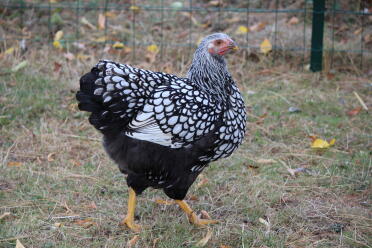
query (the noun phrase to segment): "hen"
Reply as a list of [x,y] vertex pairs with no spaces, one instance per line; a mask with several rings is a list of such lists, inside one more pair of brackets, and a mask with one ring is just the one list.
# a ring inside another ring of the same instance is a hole
[[76,96],[79,103],[79,109],[90,112],[89,122],[103,134],[103,144],[107,153],[118,165],[121,172],[127,175],[126,179],[129,189],[128,212],[122,223],[136,232],[141,227],[134,223],[134,213],[137,195],[142,193],[147,187],[160,188],[186,212],[191,222],[197,225],[214,223],[217,221],[199,219],[183,199],[189,188],[204,168],[212,161],[229,156],[241,143],[244,137],[246,117],[244,102],[240,93],[227,68],[224,55],[238,49],[233,40],[227,34],[217,33],[203,38],[195,53],[192,64],[185,79],[169,74],[140,69],[106,60],[102,60],[80,79],[80,89]]

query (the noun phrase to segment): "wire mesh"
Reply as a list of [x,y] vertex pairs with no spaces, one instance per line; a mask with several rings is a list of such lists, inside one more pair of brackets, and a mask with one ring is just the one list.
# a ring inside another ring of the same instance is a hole
[[[169,48],[181,48],[188,49],[190,57],[201,37],[214,32],[226,32],[236,40],[240,47],[252,54],[259,54],[262,41],[267,38],[272,44],[272,52],[264,58],[270,60],[273,64],[288,63],[288,59],[299,58],[295,63],[303,68],[309,61],[311,49],[310,35],[318,30],[311,30],[311,17],[313,13],[313,0],[297,1],[283,0],[261,1],[254,0],[238,1],[210,0],[206,1],[182,1],[160,0],[147,1],[123,0],[0,0],[0,15],[1,19],[0,38],[3,49],[17,41],[27,41],[29,48],[46,45],[52,50],[53,37],[58,30],[63,30],[64,35],[60,42],[65,49],[77,51],[84,45],[100,49],[119,42],[131,48],[132,61],[142,58],[137,49],[155,44],[159,49],[160,60],[163,59]],[[372,14],[366,0],[350,6],[349,1],[332,1],[327,1],[327,6],[324,12],[325,18],[324,56],[328,58],[330,68],[339,68],[352,62],[362,70],[367,70],[371,64],[372,50]],[[104,16],[104,24],[100,23],[99,16]],[[238,29],[244,26],[243,31]]]

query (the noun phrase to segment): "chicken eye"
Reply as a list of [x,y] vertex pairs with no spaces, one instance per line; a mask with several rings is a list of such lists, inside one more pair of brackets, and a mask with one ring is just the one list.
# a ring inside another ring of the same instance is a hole
[[223,41],[219,39],[220,40],[216,40],[215,43],[215,45],[219,46],[220,45],[224,42]]

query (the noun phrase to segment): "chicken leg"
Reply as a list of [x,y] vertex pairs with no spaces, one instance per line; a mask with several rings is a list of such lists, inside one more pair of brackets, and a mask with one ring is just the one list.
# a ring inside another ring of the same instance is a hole
[[141,226],[137,224],[134,223],[134,216],[136,204],[136,195],[135,191],[131,188],[129,188],[128,210],[126,217],[124,218],[120,224],[121,225],[125,225],[133,231],[135,232],[139,232],[141,228]]
[[187,215],[190,222],[190,223],[194,224],[198,226],[205,226],[205,225],[218,223],[218,221],[217,220],[201,219],[199,218],[187,203],[183,200],[174,200]]

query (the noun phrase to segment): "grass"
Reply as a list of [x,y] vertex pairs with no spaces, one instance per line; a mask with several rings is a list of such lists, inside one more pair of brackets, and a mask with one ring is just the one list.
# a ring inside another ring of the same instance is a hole
[[[197,188],[198,180],[189,191],[189,202],[196,211],[205,210],[214,218],[221,220],[219,224],[211,226],[212,236],[205,247],[285,247],[371,247],[372,242],[371,203],[371,115],[364,110],[351,118],[345,112],[360,106],[352,91],[357,91],[367,105],[371,107],[371,87],[367,85],[367,79],[342,73],[331,79],[307,72],[289,72],[288,68],[259,69],[238,61],[232,64],[231,70],[238,80],[246,101],[249,117],[245,144],[231,157],[214,163],[202,173],[209,182]],[[22,71],[7,74],[0,78],[1,171],[0,182],[0,215],[7,212],[11,214],[0,220],[0,247],[14,247],[17,239],[27,247],[125,247],[128,241],[134,237],[133,233],[117,225],[126,212],[127,187],[123,176],[105,154],[100,143],[100,135],[88,123],[86,114],[77,111],[74,96],[77,85],[77,78],[93,64],[93,62],[61,62],[63,70],[58,73],[51,73],[51,62],[34,64]],[[137,212],[137,221],[145,227],[134,247],[192,247],[207,234],[207,229],[191,226],[182,212],[174,205],[163,206],[155,203],[155,199],[166,197],[161,191],[149,189],[138,199]],[[335,137],[336,145],[324,151],[317,151],[310,148],[310,134],[329,140]],[[288,172],[288,168],[307,168],[294,177]],[[5,66],[10,66],[18,61],[14,58],[3,60]],[[300,108],[302,112],[294,113],[287,112],[291,105]],[[260,217],[268,222],[270,229],[260,222]],[[175,71],[184,71],[182,66],[171,69]],[[58,61],[58,57],[50,56],[50,61]]]

